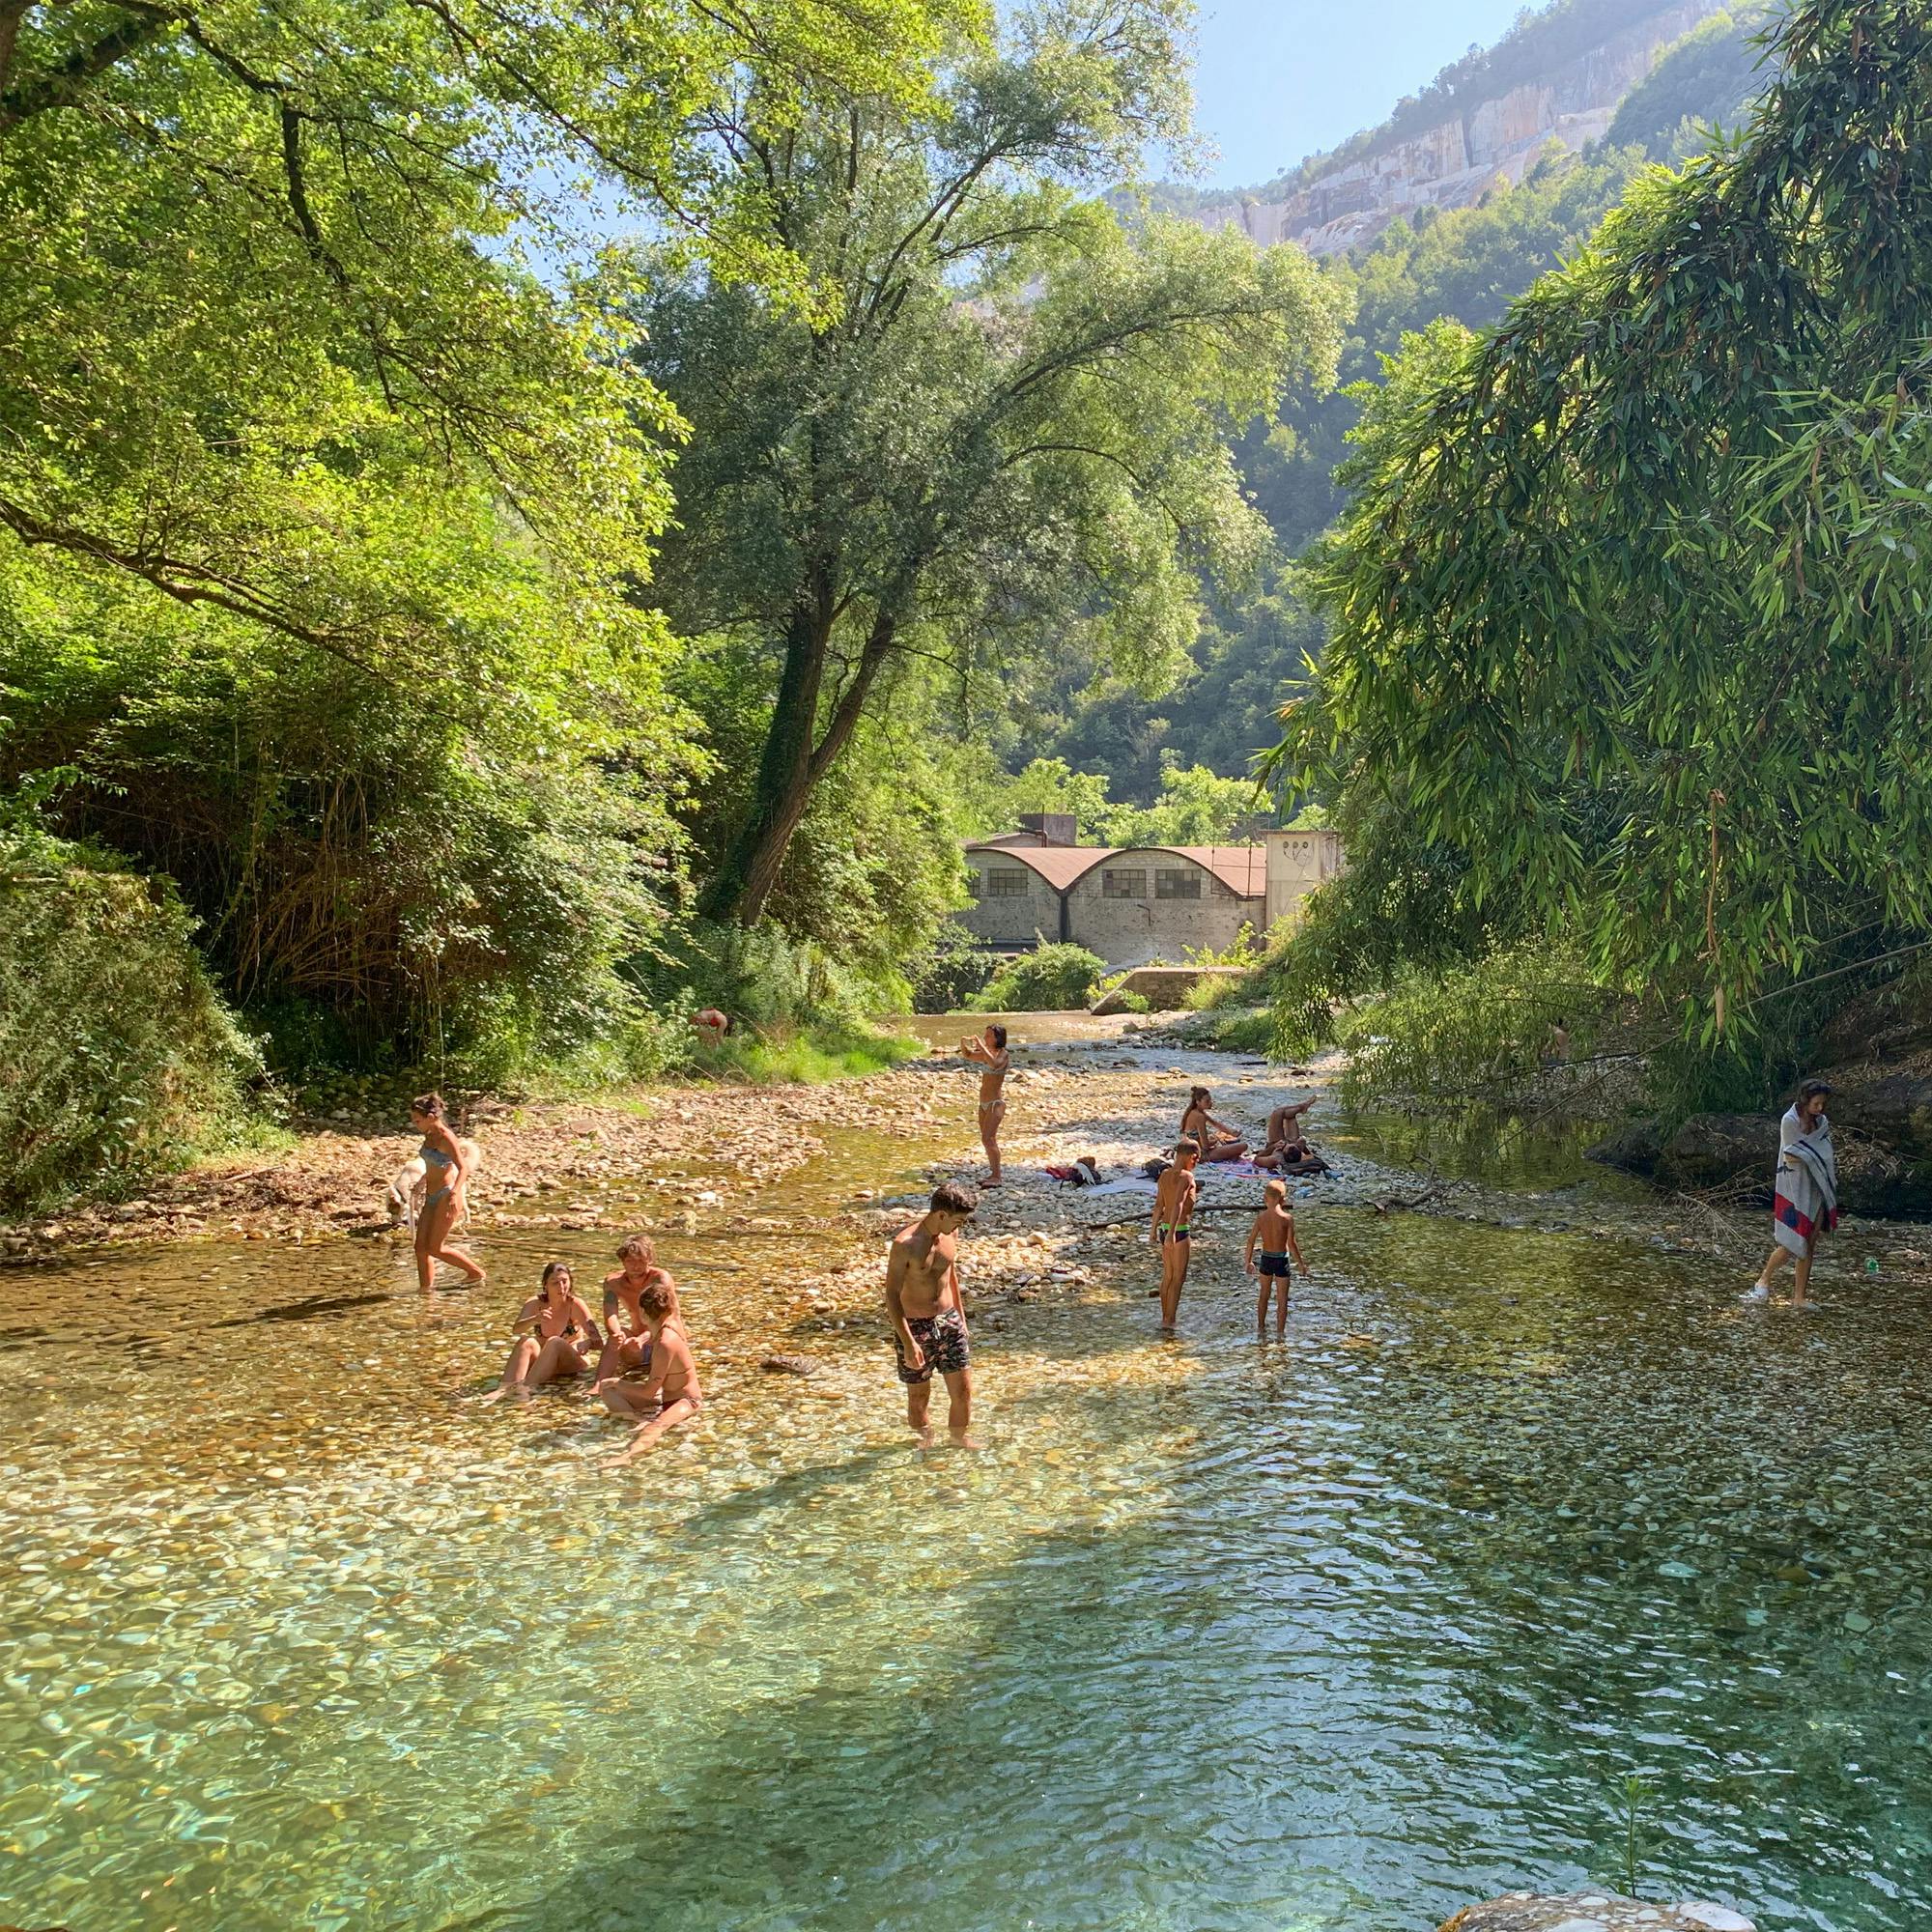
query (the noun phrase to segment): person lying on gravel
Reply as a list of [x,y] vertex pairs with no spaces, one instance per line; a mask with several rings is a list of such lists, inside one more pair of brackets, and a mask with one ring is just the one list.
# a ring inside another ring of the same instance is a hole
[[647,1326],[650,1365],[649,1375],[642,1385],[613,1380],[603,1383],[598,1391],[612,1413],[639,1423],[623,1452],[609,1461],[608,1467],[620,1467],[655,1447],[668,1432],[694,1419],[701,1411],[702,1396],[698,1374],[684,1322],[676,1311],[674,1292],[668,1277],[661,1274],[645,1283],[637,1297]]
[[1302,1119],[1316,1104],[1313,1098],[1303,1102],[1279,1104],[1270,1114],[1264,1131],[1261,1150],[1252,1156],[1254,1165],[1266,1168],[1282,1166],[1306,1158],[1312,1151],[1302,1129]]
[[587,1304],[575,1293],[573,1272],[565,1263],[553,1261],[544,1267],[538,1293],[524,1304],[516,1320],[519,1336],[508,1358],[499,1386],[484,1399],[493,1403],[513,1393],[525,1396],[554,1380],[590,1374],[586,1350],[598,1347],[601,1339]]
[[1211,1115],[1208,1109],[1212,1095],[1207,1087],[1196,1086],[1191,1091],[1191,1097],[1180,1125],[1180,1139],[1195,1144],[1201,1159],[1211,1162],[1225,1162],[1240,1158],[1246,1153],[1246,1144],[1240,1135]]
[[647,1324],[639,1303],[640,1290],[653,1279],[665,1282],[669,1288],[673,1315],[680,1315],[676,1287],[669,1274],[656,1264],[653,1242],[639,1232],[626,1236],[617,1249],[618,1269],[606,1276],[603,1285],[605,1342],[594,1372],[595,1384],[648,1368],[650,1357]]

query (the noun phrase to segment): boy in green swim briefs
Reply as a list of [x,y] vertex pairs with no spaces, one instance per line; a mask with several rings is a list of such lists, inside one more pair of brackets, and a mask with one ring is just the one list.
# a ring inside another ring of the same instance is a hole
[[1161,1264],[1159,1332],[1171,1333],[1175,1328],[1181,1291],[1186,1277],[1191,1250],[1191,1220],[1200,1187],[1194,1174],[1201,1149],[1193,1139],[1184,1139],[1173,1150],[1173,1164],[1159,1176],[1149,1240],[1159,1250]]

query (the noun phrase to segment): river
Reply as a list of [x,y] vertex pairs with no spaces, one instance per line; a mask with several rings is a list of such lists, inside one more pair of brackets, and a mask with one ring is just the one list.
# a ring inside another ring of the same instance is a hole
[[[1302,1201],[1309,1262],[1286,1346],[1257,1341],[1230,1231],[1200,1252],[1178,1342],[1154,1339],[1145,1249],[1094,1248],[1077,1281],[975,1323],[985,1454],[912,1450],[872,1294],[796,1292],[800,1267],[875,1265],[876,1248],[838,1219],[861,1190],[908,1185],[969,1140],[970,1090],[954,1080],[933,1128],[851,1131],[757,1197],[758,1231],[738,1202],[668,1239],[713,1399],[702,1429],[618,1476],[598,1467],[617,1439],[578,1391],[486,1409],[509,1312],[554,1246],[588,1271],[610,1236],[488,1233],[489,1289],[418,1296],[405,1249],[348,1241],[292,1254],[237,1242],[119,1252],[6,1275],[0,1416],[0,1918],[97,1932],[389,1928],[1051,1928],[1053,1932],[1417,1932],[1491,1891],[1624,1881],[1629,1776],[1636,1773],[1639,1889],[1736,1903],[1770,1932],[1903,1932],[1932,1914],[1932,1806],[1924,1773],[1932,1669],[1932,1352],[1916,1290],[1823,1272],[1820,1314],[1741,1311],[1733,1270],[1647,1243]],[[1557,1150],[1517,1182],[1616,1216],[1630,1200]],[[810,1383],[756,1372],[770,1348],[807,1348],[826,1368]],[[1227,1062],[1108,1046],[1170,1077]],[[1323,1114],[1321,1137],[1350,1160],[1368,1129]],[[639,1186],[644,1208],[703,1179],[658,1172]],[[1078,1118],[1080,1065],[1038,1093]]]

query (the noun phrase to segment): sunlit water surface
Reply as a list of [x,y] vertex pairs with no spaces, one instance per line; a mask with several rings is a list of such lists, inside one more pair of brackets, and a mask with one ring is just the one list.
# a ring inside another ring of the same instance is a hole
[[[1317,1281],[1299,1292],[1288,1345],[1258,1344],[1228,1242],[1201,1249],[1178,1344],[1155,1343],[1141,1272],[978,1328],[986,1454],[914,1454],[880,1327],[773,1324],[802,1236],[672,1242],[714,1398],[703,1431],[618,1477],[596,1466],[618,1437],[577,1392],[479,1408],[540,1249],[496,1238],[484,1293],[417,1297],[404,1253],[350,1243],[284,1256],[208,1245],[7,1278],[0,1477],[0,1918],[95,1928],[469,1927],[1160,1928],[1160,1932],[1416,1932],[1488,1891],[1624,1878],[1626,1776],[1640,1772],[1641,1888],[1738,1901],[1767,1928],[1921,1928],[1932,1906],[1932,1803],[1924,1780],[1932,1655],[1932,1359],[1919,1310],[1884,1284],[1838,1288],[1820,1316],[1743,1315],[1712,1264],[1596,1241],[1335,1207],[1302,1216]],[[758,1205],[804,1216],[921,1152],[854,1135]],[[805,1346],[830,1365],[822,1383],[759,1376],[758,1353]],[[558,1237],[587,1270],[609,1236]]]

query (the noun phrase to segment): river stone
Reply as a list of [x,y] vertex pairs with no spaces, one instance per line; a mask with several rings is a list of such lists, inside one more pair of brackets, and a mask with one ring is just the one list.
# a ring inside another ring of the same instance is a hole
[[1592,1892],[1555,1897],[1515,1893],[1463,1909],[1441,1927],[1439,1932],[1754,1932],[1753,1922],[1730,1910],[1711,1903],[1654,1904],[1603,1893]]
[[797,1354],[772,1354],[761,1359],[760,1368],[767,1373],[808,1378],[817,1375],[821,1366],[812,1358]]
[[1588,1150],[1585,1157],[1593,1161],[1648,1178],[1654,1175],[1662,1152],[1662,1139],[1652,1124],[1645,1122],[1633,1125]]

